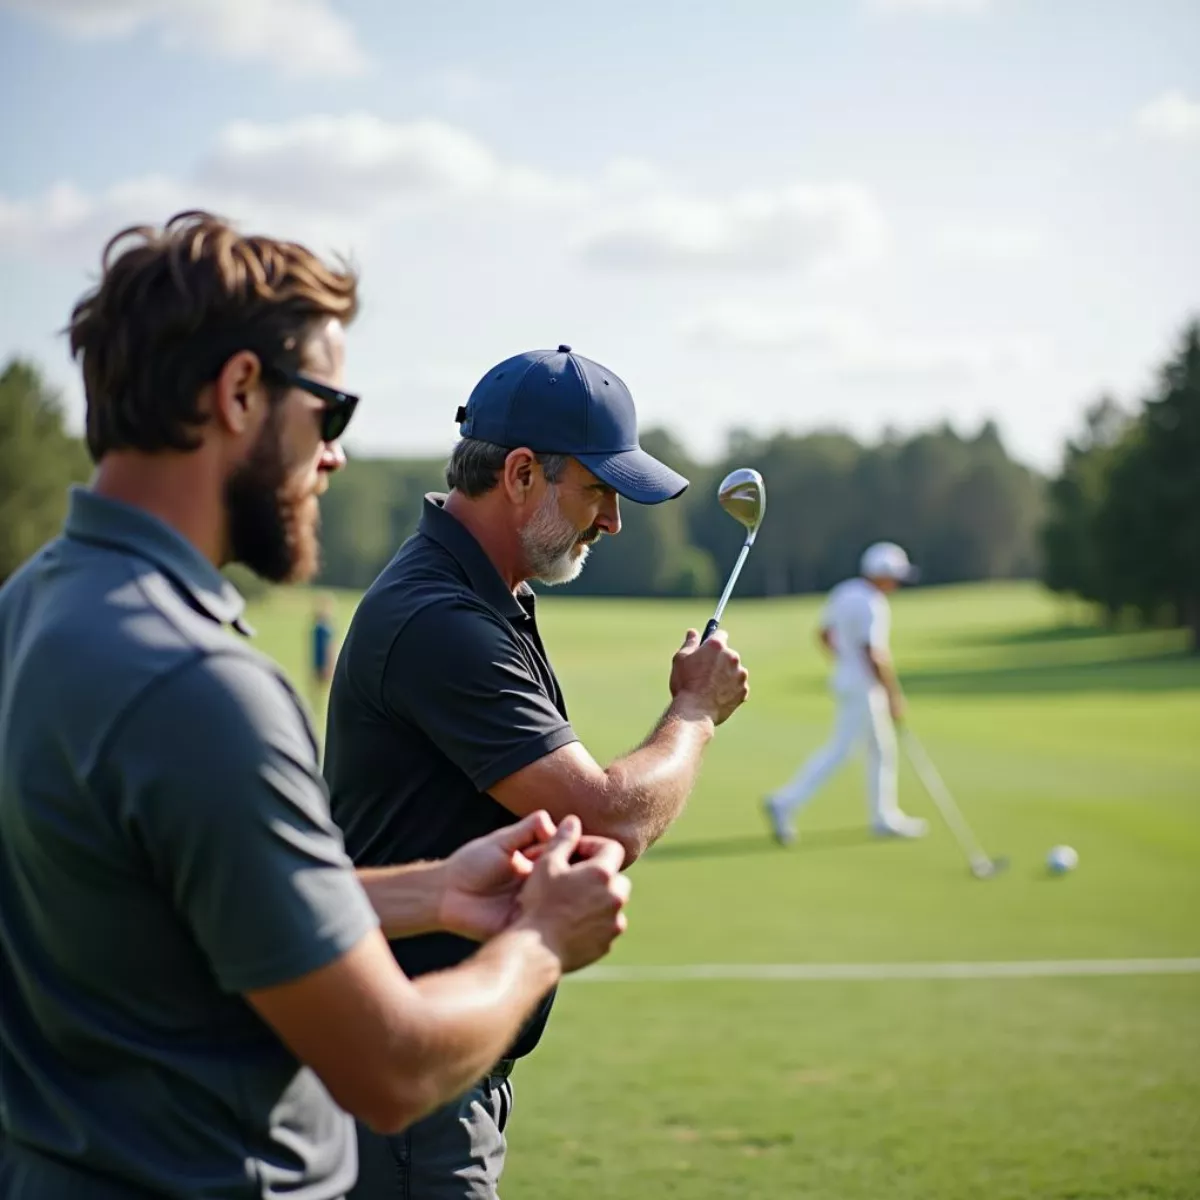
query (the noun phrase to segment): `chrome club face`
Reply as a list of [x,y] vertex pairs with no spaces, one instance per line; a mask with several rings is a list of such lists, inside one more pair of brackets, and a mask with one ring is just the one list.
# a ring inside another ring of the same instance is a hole
[[748,468],[739,468],[728,474],[718,488],[718,501],[722,508],[748,531],[738,558],[731,572],[714,614],[705,629],[702,640],[707,640],[718,628],[722,615],[762,522],[766,506],[765,483],[759,471]]
[[766,506],[765,485],[760,472],[749,468],[740,468],[727,475],[718,488],[718,502],[725,511],[748,530],[749,540],[753,540],[762,522]]

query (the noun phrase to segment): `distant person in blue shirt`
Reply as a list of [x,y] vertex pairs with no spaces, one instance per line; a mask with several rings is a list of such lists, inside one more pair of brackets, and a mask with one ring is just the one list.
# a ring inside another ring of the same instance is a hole
[[316,707],[324,697],[332,677],[336,655],[334,641],[333,604],[331,597],[321,596],[315,605],[310,640],[310,674],[313,702]]

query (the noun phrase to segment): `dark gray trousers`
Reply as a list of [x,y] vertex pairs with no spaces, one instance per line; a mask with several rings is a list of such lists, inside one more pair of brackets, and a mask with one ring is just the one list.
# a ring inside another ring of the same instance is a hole
[[359,1177],[356,1185],[346,1200],[499,1200],[498,1186],[505,1159],[506,1145],[504,1132],[512,1107],[511,1062],[505,1062],[458,1100],[437,1110],[397,1135],[380,1135],[358,1124]]

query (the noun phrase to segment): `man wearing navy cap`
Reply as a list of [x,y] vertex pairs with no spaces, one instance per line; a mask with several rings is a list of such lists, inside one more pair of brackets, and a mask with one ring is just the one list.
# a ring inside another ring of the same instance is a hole
[[[639,748],[603,769],[578,741],[537,627],[531,578],[553,585],[577,578],[595,539],[620,532],[619,497],[649,505],[678,497],[688,481],[639,447],[633,398],[619,376],[563,346],[516,355],[487,372],[458,414],[461,436],[447,467],[448,496],[428,495],[418,529],[366,593],[349,628],[331,687],[325,766],[336,820],[359,867],[444,856],[466,841],[536,810],[580,814],[587,832],[620,840],[629,864],[649,847],[682,811],[708,740],[748,695],[747,674],[721,631],[704,644],[689,630],[669,669],[670,706]],[[437,1111],[398,1136],[384,1137],[359,1127],[360,1176],[354,1199],[494,1197],[503,1164],[513,1062],[537,1045],[553,999],[550,993],[503,1060],[459,1102]],[[433,934],[391,943],[396,959],[412,976],[449,967],[472,952],[468,940]]]

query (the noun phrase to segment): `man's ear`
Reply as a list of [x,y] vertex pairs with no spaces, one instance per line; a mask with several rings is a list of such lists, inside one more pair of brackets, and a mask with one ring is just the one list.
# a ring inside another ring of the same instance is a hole
[[535,453],[523,447],[511,451],[506,457],[501,478],[501,484],[511,501],[518,504],[526,502],[536,484],[539,473]]
[[221,369],[212,387],[212,419],[222,430],[235,435],[243,433],[260,420],[257,409],[266,399],[263,386],[261,362],[253,351],[242,350],[230,357]]

